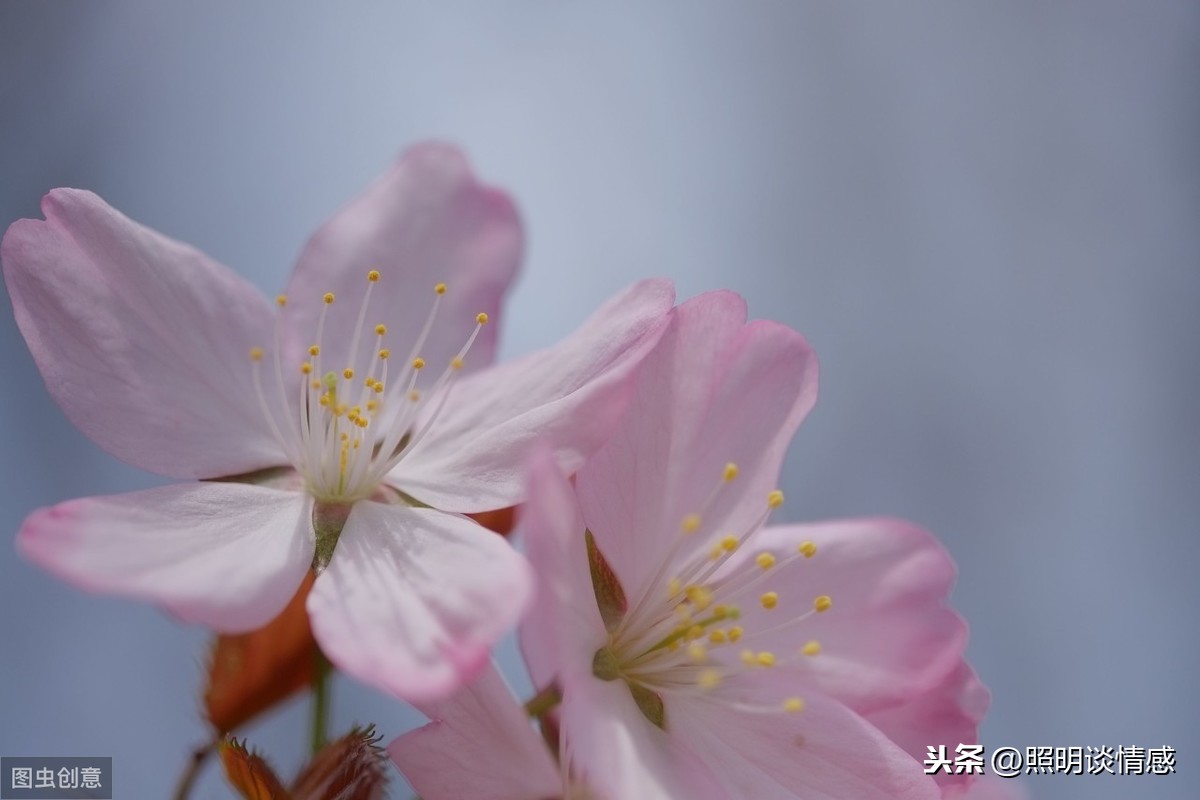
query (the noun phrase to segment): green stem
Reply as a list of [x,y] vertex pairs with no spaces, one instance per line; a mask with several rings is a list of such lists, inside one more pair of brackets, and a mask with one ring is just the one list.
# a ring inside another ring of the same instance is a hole
[[550,684],[525,703],[524,707],[529,716],[533,718],[541,718],[558,705],[562,700],[561,692],[556,684]]
[[177,784],[176,789],[172,797],[176,800],[186,800],[190,795],[202,767],[215,748],[215,742],[211,742],[194,750]]
[[329,719],[330,703],[330,689],[329,682],[331,670],[329,662],[318,647],[315,652],[312,707],[311,708],[311,734],[310,743],[311,753],[314,757],[326,745]]

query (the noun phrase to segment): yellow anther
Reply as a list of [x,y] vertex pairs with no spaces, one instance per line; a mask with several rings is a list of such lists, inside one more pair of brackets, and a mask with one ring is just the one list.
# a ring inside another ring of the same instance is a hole
[[709,634],[709,639],[712,644],[722,644],[727,642],[728,638],[726,632],[722,629],[713,629]]
[[802,554],[807,558],[811,558],[816,555],[817,549],[816,544],[810,541],[803,541],[798,547],[798,552]]
[[701,519],[699,515],[693,513],[685,516],[682,522],[682,529],[684,533],[694,533],[701,526]]
[[319,397],[319,404],[326,407],[330,405],[331,401],[330,397],[326,394],[324,394]]
[[476,316],[476,320],[479,325],[485,325],[489,322],[489,317],[487,313],[481,312]]
[[437,283],[434,289],[436,294],[440,295],[444,295],[447,290],[447,285],[444,283]]
[[740,656],[742,663],[748,666],[754,666],[757,662],[756,654],[751,650],[747,649],[741,651]]
[[712,608],[712,615],[716,620],[724,619],[730,615],[731,608],[724,604],[718,604]]
[[424,359],[420,357],[415,357],[412,362],[412,368],[415,370],[419,370],[423,369],[426,363]]
[[810,640],[801,649],[802,654],[806,656],[817,656],[822,650],[820,643],[815,640]]
[[335,296],[332,292],[328,292],[323,295],[323,302],[327,305],[331,304],[335,301]]
[[778,594],[773,591],[769,591],[761,595],[760,602],[764,609],[774,609],[778,603]]
[[687,654],[690,660],[697,663],[704,663],[707,659],[707,650],[704,645],[698,642],[694,642],[688,646]]
[[723,475],[724,480],[727,482],[733,481],[739,475],[739,468],[735,463],[730,462],[725,465]]
[[373,387],[373,391],[378,394],[382,393],[385,388],[385,384],[381,381],[377,380]]
[[379,405],[378,401],[372,400],[368,400],[366,407],[368,411],[374,411],[378,409]]
[[250,349],[249,354],[251,360],[257,362],[262,360],[263,356],[263,348],[256,346]]
[[668,582],[667,589],[668,593],[668,597],[672,599],[678,596],[682,590],[682,585],[680,579],[677,577],[672,577]]
[[760,651],[756,656],[756,663],[764,667],[771,667],[775,665],[776,661],[775,655],[769,651]]
[[312,371],[312,365],[307,362],[300,364],[300,370],[302,374],[309,375]]
[[343,375],[346,380],[351,380],[354,376],[354,370],[348,367],[343,370]]
[[726,552],[732,552],[738,548],[738,538],[731,535],[725,535],[720,541],[721,548]]
[[376,379],[372,376],[368,376],[363,380],[364,385],[368,388],[373,388]]
[[685,588],[685,594],[688,600],[696,610],[701,611],[705,610],[712,602],[712,591],[702,586],[692,585]]
[[370,270],[367,275],[368,282],[376,282],[380,279],[380,275],[379,271],[375,270]]
[[743,634],[743,628],[740,626],[732,626],[728,631],[727,635],[731,643],[735,643],[741,639]]
[[380,323],[376,325],[374,329],[375,333],[379,336],[384,336],[387,332],[387,328],[385,324]]
[[355,419],[355,424],[359,426],[357,427],[364,428],[368,427],[368,420],[365,418],[359,417]]
[[408,397],[410,401],[415,403],[420,401],[421,397],[421,393],[417,390],[414,389],[409,392]]
[[715,669],[704,669],[697,674],[697,683],[701,689],[710,690],[715,688],[721,683],[721,675],[719,671]]
[[783,708],[786,712],[793,713],[801,713],[805,708],[805,703],[803,699],[798,697],[790,697],[785,700],[783,704]]
[[698,625],[693,625],[686,630],[685,637],[688,641],[693,641],[700,638],[704,635],[704,630],[702,626]]
[[774,555],[768,552],[761,552],[756,557],[755,561],[760,568],[764,570],[768,570],[776,564],[776,559]]
[[390,350],[387,348],[383,348],[378,351],[378,357],[383,360],[386,360],[390,355]]
[[276,302],[277,306],[281,307],[285,307],[288,299],[286,295],[281,294],[276,296]]
[[772,491],[768,495],[768,504],[769,508],[774,509],[782,505],[784,501],[784,493],[780,490],[777,489]]
[[713,561],[717,561],[721,559],[725,552],[719,543],[714,543],[709,551],[709,559]]
[[335,415],[340,417],[346,414],[348,410],[346,404],[337,404],[334,410]]
[[818,613],[828,611],[832,606],[832,599],[827,595],[821,595],[814,599],[814,608]]
[[314,344],[309,347],[308,350],[310,356],[317,356],[320,354],[321,350],[318,345]]
[[673,640],[667,644],[667,648],[668,652],[675,652],[679,650],[680,646],[680,642],[677,640]]
[[450,367],[456,370],[460,369],[464,366],[464,362],[462,358],[456,355],[450,362]]

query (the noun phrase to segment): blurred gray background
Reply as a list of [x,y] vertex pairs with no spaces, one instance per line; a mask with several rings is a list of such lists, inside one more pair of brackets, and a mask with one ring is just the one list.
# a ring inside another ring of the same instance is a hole
[[[273,294],[282,286],[305,236],[386,167],[404,145],[432,135],[462,143],[484,177],[516,195],[529,232],[529,260],[502,322],[504,352],[512,356],[555,341],[617,288],[646,275],[673,276],[683,297],[724,286],[745,294],[754,316],[783,320],[807,334],[822,360],[821,400],[793,446],[784,477],[790,520],[892,512],[919,521],[941,536],[961,567],[955,602],[972,623],[971,659],[995,694],[983,738],[988,745],[1173,745],[1179,752],[1175,777],[1049,776],[1025,779],[1035,798],[1196,798],[1200,707],[1195,679],[1200,451],[1198,349],[1200,284],[1200,5],[1193,3],[654,3],[556,3],[246,4],[226,1],[201,4],[0,2],[0,225],[38,213],[39,196],[56,185],[91,188],[132,217],[202,248]],[[205,635],[131,602],[85,596],[20,562],[9,544],[0,553],[0,755],[112,755],[121,798],[166,797],[190,745],[204,737],[195,701]],[[75,431],[50,401],[6,308],[0,323],[5,388],[0,395],[0,530],[7,539],[35,506],[160,482],[114,461]],[[375,721],[390,737],[420,719],[397,703],[343,680],[336,687],[335,722]],[[288,772],[307,742],[302,702],[247,731]],[[194,797],[229,796],[213,769]],[[519,674],[511,644],[502,653],[511,675]]]

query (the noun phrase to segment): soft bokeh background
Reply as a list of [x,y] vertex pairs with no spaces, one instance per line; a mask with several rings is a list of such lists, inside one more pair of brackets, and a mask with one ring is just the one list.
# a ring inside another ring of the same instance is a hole
[[[38,214],[38,198],[54,185],[89,187],[136,219],[201,247],[272,293],[280,288],[306,234],[381,171],[404,144],[436,134],[465,145],[482,175],[516,195],[531,235],[528,263],[502,322],[507,355],[552,343],[619,286],[646,275],[673,276],[683,297],[722,286],[743,292],[755,316],[782,320],[807,333],[822,359],[822,397],[791,452],[784,479],[790,519],[888,512],[914,518],[941,536],[961,566],[955,603],[972,621],[971,657],[995,695],[984,738],[989,745],[1171,745],[1180,751],[1176,777],[1051,776],[1025,781],[1038,798],[1196,798],[1198,606],[1200,253],[1200,6],[1194,3],[667,3],[363,4],[245,4],[228,0],[186,6],[149,3],[0,3],[0,223]],[[165,797],[189,747],[203,738],[195,697],[205,636],[131,602],[87,597],[20,562],[7,544],[0,553],[0,755],[114,755],[120,797]],[[158,480],[117,463],[75,432],[50,401],[7,311],[0,323],[5,388],[0,395],[0,530],[7,539],[32,508],[70,498],[150,486]],[[373,720],[390,736],[419,719],[397,703],[344,681],[337,684],[336,724]],[[248,733],[290,771],[305,744],[305,706],[298,703]],[[213,771],[195,797],[228,796]],[[503,654],[511,675],[519,669],[511,646]]]

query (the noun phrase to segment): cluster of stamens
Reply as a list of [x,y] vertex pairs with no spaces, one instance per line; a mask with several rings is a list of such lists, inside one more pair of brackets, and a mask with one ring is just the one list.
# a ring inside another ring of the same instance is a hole
[[[372,291],[381,273],[371,269],[344,363],[332,364],[323,340],[327,311],[337,298],[330,291],[323,295],[314,339],[298,366],[300,376],[297,402],[292,401],[292,383],[285,379],[280,343],[280,313],[276,321],[274,343],[274,370],[275,396],[269,396],[263,385],[262,366],[265,351],[260,347],[251,348],[254,384],[260,408],[272,432],[314,497],[327,502],[346,503],[369,496],[393,467],[426,435],[447,397],[451,383],[464,365],[465,357],[488,319],[486,312],[477,314],[474,329],[432,385],[424,389],[419,383],[427,365],[421,355],[448,287],[443,282],[434,286],[434,298],[424,324],[405,361],[396,368],[391,347],[387,346],[388,327],[381,322],[369,328],[376,341],[365,364],[360,364],[360,348]],[[282,294],[275,299],[281,312],[289,298]]]
[[[811,639],[794,653],[779,654],[768,646],[773,639],[800,626],[813,615],[829,611],[833,600],[827,595],[799,599],[769,585],[780,569],[792,562],[814,558],[818,549],[812,541],[801,542],[792,553],[758,552],[751,558],[734,557],[785,498],[779,489],[769,493],[761,517],[743,533],[717,536],[706,547],[695,541],[704,529],[704,508],[683,518],[676,543],[644,595],[632,604],[618,626],[611,632],[607,649],[614,666],[611,675],[659,694],[709,692],[747,671],[770,668],[818,655],[822,650],[819,642]],[[796,696],[781,698],[778,705],[768,707],[732,702],[745,710],[798,712],[804,709],[804,699]],[[738,467],[727,463],[719,486],[711,493],[705,507],[710,507],[718,492],[738,477]],[[742,613],[748,603],[755,603],[770,614],[754,614],[754,625]],[[778,622],[762,625],[767,616]],[[669,569],[678,562],[674,575]]]

